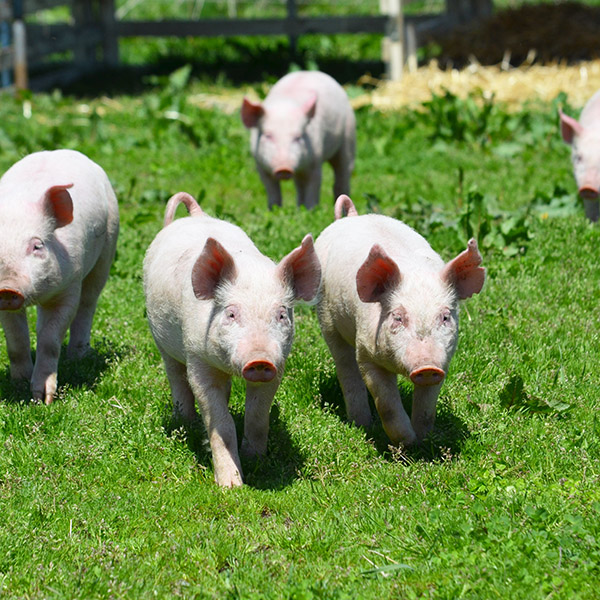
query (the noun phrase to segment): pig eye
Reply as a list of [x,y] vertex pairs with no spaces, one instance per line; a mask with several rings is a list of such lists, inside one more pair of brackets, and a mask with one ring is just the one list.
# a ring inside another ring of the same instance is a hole
[[406,311],[402,308],[395,310],[391,313],[392,323],[392,329],[396,329],[400,327],[406,327],[407,323]]
[[440,318],[442,325],[448,325],[451,323],[452,317],[451,319],[451,314],[449,310],[445,310],[441,315]]
[[573,158],[574,158],[574,162],[579,164],[580,163],[582,162],[582,158],[581,154],[575,154]]
[[288,311],[286,307],[283,306],[279,308],[277,315],[277,319],[280,324],[284,324],[289,322]]
[[28,252],[37,256],[42,256],[45,246],[44,242],[38,238],[33,238],[29,244]]
[[235,306],[232,305],[225,308],[224,313],[224,319],[226,323],[233,323],[239,319],[239,309]]

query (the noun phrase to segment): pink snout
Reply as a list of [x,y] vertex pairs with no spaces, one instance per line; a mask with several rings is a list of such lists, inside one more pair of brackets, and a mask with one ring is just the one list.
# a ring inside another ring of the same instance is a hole
[[263,360],[255,360],[247,363],[242,370],[242,375],[247,381],[255,383],[264,383],[272,381],[277,376],[277,369],[275,365],[269,361]]
[[585,185],[587,186],[582,186],[579,190],[579,196],[584,199],[593,200],[599,198],[599,190],[595,187]]
[[292,178],[293,176],[293,172],[291,169],[285,168],[275,169],[274,174],[275,178],[279,180],[287,180]]
[[19,292],[15,290],[6,288],[4,289],[0,289],[0,310],[19,310],[23,306],[24,302],[24,296]]
[[431,386],[440,384],[445,377],[445,372],[440,368],[432,366],[426,366],[415,369],[411,372],[409,377],[415,385],[426,386]]

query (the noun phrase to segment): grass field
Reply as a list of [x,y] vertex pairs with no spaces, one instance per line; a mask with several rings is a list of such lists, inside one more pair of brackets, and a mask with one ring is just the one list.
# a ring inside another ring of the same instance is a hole
[[[141,95],[94,99],[53,94],[15,100],[5,96],[0,106],[0,170],[32,151],[62,147],[77,148],[106,168],[120,200],[122,230],[112,274],[102,296],[92,331],[93,355],[78,363],[60,360],[58,397],[50,408],[27,402],[27,391],[10,383],[7,367],[0,374],[0,598],[512,598],[596,598],[600,567],[600,414],[598,360],[600,353],[599,228],[587,223],[575,194],[568,151],[558,135],[557,103],[526,106],[516,114],[475,98],[437,97],[417,112],[379,113],[368,107],[358,109],[358,158],[351,194],[360,212],[377,211],[402,219],[422,232],[445,260],[457,255],[472,234],[478,237],[488,275],[484,291],[463,306],[459,346],[440,397],[436,430],[419,450],[390,448],[378,419],[368,432],[347,424],[333,363],[320,334],[313,308],[302,306],[296,310],[296,340],[272,411],[268,456],[255,463],[243,462],[247,486],[233,490],[217,489],[202,428],[181,429],[171,422],[168,383],[145,320],[140,268],[146,247],[160,229],[166,198],[180,189],[195,195],[206,212],[243,226],[263,252],[277,261],[310,232],[317,236],[332,220],[331,171],[326,168],[320,207],[310,212],[294,207],[292,186],[285,186],[284,206],[269,213],[239,116],[201,108],[187,99],[211,90],[181,71],[159,80]],[[235,381],[230,406],[240,433],[243,419],[243,384]],[[410,409],[411,387],[400,381],[404,402]],[[4,342],[0,345],[0,363],[8,367]]]

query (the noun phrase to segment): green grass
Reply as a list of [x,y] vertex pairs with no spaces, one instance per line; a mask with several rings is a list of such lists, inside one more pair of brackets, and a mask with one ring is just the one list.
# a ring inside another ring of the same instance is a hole
[[[28,403],[26,390],[12,386],[6,368],[0,375],[0,596],[4,598],[480,598],[595,598],[600,570],[600,415],[598,361],[600,347],[598,251],[600,228],[587,224],[575,195],[568,150],[558,136],[557,104],[529,106],[511,115],[500,105],[438,97],[420,112],[381,113],[368,108],[358,110],[358,158],[352,194],[360,213],[375,210],[403,219],[423,233],[446,260],[462,250],[469,235],[478,235],[489,277],[483,291],[463,306],[459,346],[440,397],[436,430],[420,450],[390,449],[379,421],[367,432],[347,424],[333,365],[311,307],[296,310],[296,340],[272,411],[268,455],[255,463],[243,462],[247,486],[225,491],[216,486],[202,428],[180,429],[170,421],[169,386],[145,320],[140,269],[145,249],[160,228],[166,198],[180,189],[194,194],[207,212],[242,225],[263,252],[277,260],[296,246],[307,231],[316,235],[332,221],[331,172],[326,166],[321,205],[311,212],[294,207],[292,186],[285,186],[284,207],[269,213],[239,116],[198,108],[186,99],[208,88],[187,80],[184,70],[142,95],[99,100],[36,94],[24,102],[5,97],[0,106],[0,171],[28,152],[59,147],[79,148],[107,170],[120,200],[122,231],[111,277],[101,297],[92,333],[93,354],[79,363],[60,361],[58,399],[49,407]],[[234,382],[231,409],[239,429],[243,419],[243,384]],[[411,386],[400,381],[405,404],[410,408]],[[8,366],[4,344],[0,346],[0,364]]]

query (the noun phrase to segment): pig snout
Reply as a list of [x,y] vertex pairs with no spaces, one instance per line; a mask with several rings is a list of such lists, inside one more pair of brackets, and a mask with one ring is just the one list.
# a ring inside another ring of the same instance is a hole
[[598,188],[590,185],[584,185],[579,190],[579,196],[584,199],[593,200],[599,198],[599,192]]
[[293,172],[291,169],[287,168],[279,168],[275,170],[274,171],[274,175],[276,179],[281,180],[288,180],[292,178],[293,176]]
[[5,289],[0,289],[0,310],[19,310],[23,305],[25,300],[23,294],[16,290],[7,288],[3,288]]
[[434,366],[424,366],[413,370],[409,375],[410,379],[415,385],[426,386],[431,386],[440,384],[446,376],[444,370]]
[[253,360],[245,364],[242,370],[242,375],[247,381],[255,383],[264,383],[272,381],[277,376],[277,368],[273,363],[267,360]]

